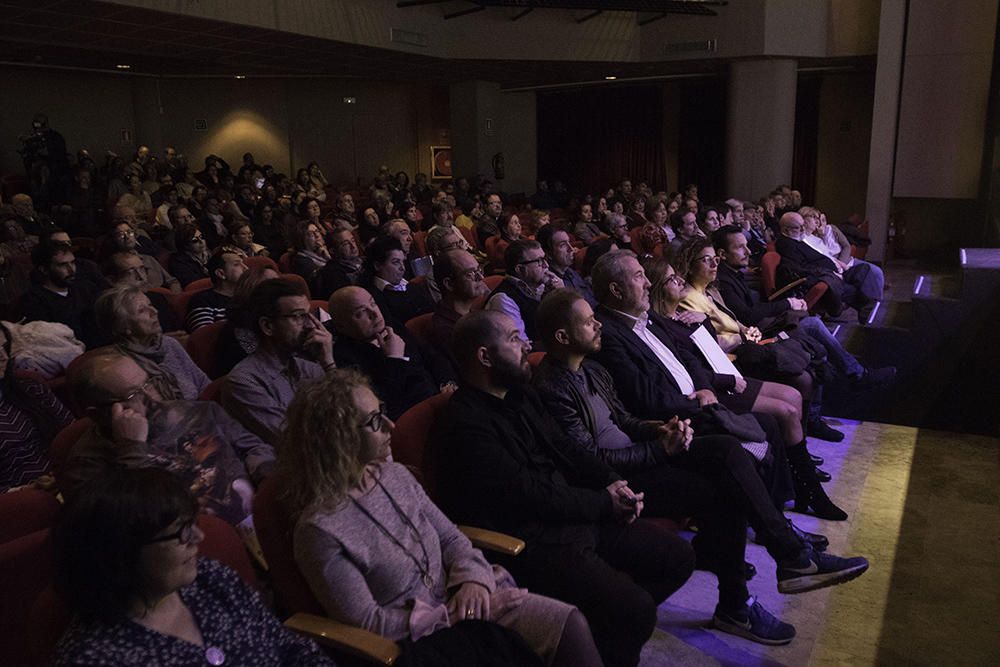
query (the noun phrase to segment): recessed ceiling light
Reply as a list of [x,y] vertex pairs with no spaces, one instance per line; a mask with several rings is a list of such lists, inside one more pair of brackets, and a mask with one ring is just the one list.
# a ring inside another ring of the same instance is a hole
[[617,76],[605,76],[605,80],[609,80],[609,81],[618,79],[617,78]]
[[120,70],[127,70],[131,68],[131,65],[127,64],[117,64],[115,67]]

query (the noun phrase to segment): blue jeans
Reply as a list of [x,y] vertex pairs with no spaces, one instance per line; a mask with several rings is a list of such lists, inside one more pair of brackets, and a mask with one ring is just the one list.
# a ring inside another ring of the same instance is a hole
[[838,371],[851,378],[859,377],[864,373],[864,369],[854,356],[845,350],[840,343],[827,328],[820,318],[815,316],[809,316],[800,320],[798,325],[801,330],[822,345],[827,350],[827,357],[830,362]]
[[871,263],[855,258],[852,266],[843,275],[844,281],[855,288],[868,301],[878,300],[882,298],[884,287],[884,274],[881,268]]

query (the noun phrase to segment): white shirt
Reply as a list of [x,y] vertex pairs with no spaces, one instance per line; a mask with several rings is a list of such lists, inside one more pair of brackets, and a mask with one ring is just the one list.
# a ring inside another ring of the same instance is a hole
[[654,354],[674,379],[683,395],[687,396],[695,392],[694,382],[688,371],[669,348],[652,332],[648,328],[648,314],[644,313],[642,317],[638,318],[619,311],[613,311],[627,318],[632,324],[632,331]]
[[[826,256],[832,260],[836,260],[836,256],[831,251],[823,239],[811,234],[809,234],[804,236],[802,240],[813,249]],[[844,273],[840,265],[835,261],[837,275]]]
[[394,285],[377,276],[373,277],[373,283],[379,291],[383,291],[388,288],[390,291],[405,292],[407,289],[408,281],[404,278],[400,280],[400,282]]

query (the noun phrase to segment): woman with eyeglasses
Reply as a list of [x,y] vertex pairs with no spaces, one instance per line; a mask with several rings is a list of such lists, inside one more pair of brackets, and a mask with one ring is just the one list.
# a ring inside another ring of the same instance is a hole
[[197,225],[183,225],[176,231],[176,241],[177,251],[171,254],[168,263],[170,273],[185,287],[196,280],[209,277],[207,266],[207,262],[210,256],[203,233]]
[[394,427],[364,376],[356,371],[339,369],[301,388],[289,407],[278,472],[287,506],[297,520],[293,537],[296,562],[317,599],[332,618],[373,631],[394,640],[419,639],[469,620],[492,621],[513,630],[550,664],[582,666],[600,664],[587,624],[580,612],[570,605],[518,589],[505,569],[492,567],[430,500],[406,467],[391,461],[390,444]]
[[199,557],[199,545],[205,537],[197,522],[198,504],[175,475],[158,468],[116,469],[85,484],[69,499],[53,531],[56,587],[68,603],[74,619],[55,649],[55,665],[333,665],[314,643],[283,628],[254,591],[246,587],[237,574],[223,564]]

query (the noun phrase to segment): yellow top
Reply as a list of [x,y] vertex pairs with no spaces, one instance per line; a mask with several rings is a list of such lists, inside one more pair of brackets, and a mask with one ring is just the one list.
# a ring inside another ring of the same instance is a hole
[[680,309],[705,313],[709,318],[716,331],[718,343],[727,353],[744,341],[742,335],[744,327],[732,314],[721,308],[706,294],[690,287],[685,293],[679,304]]

